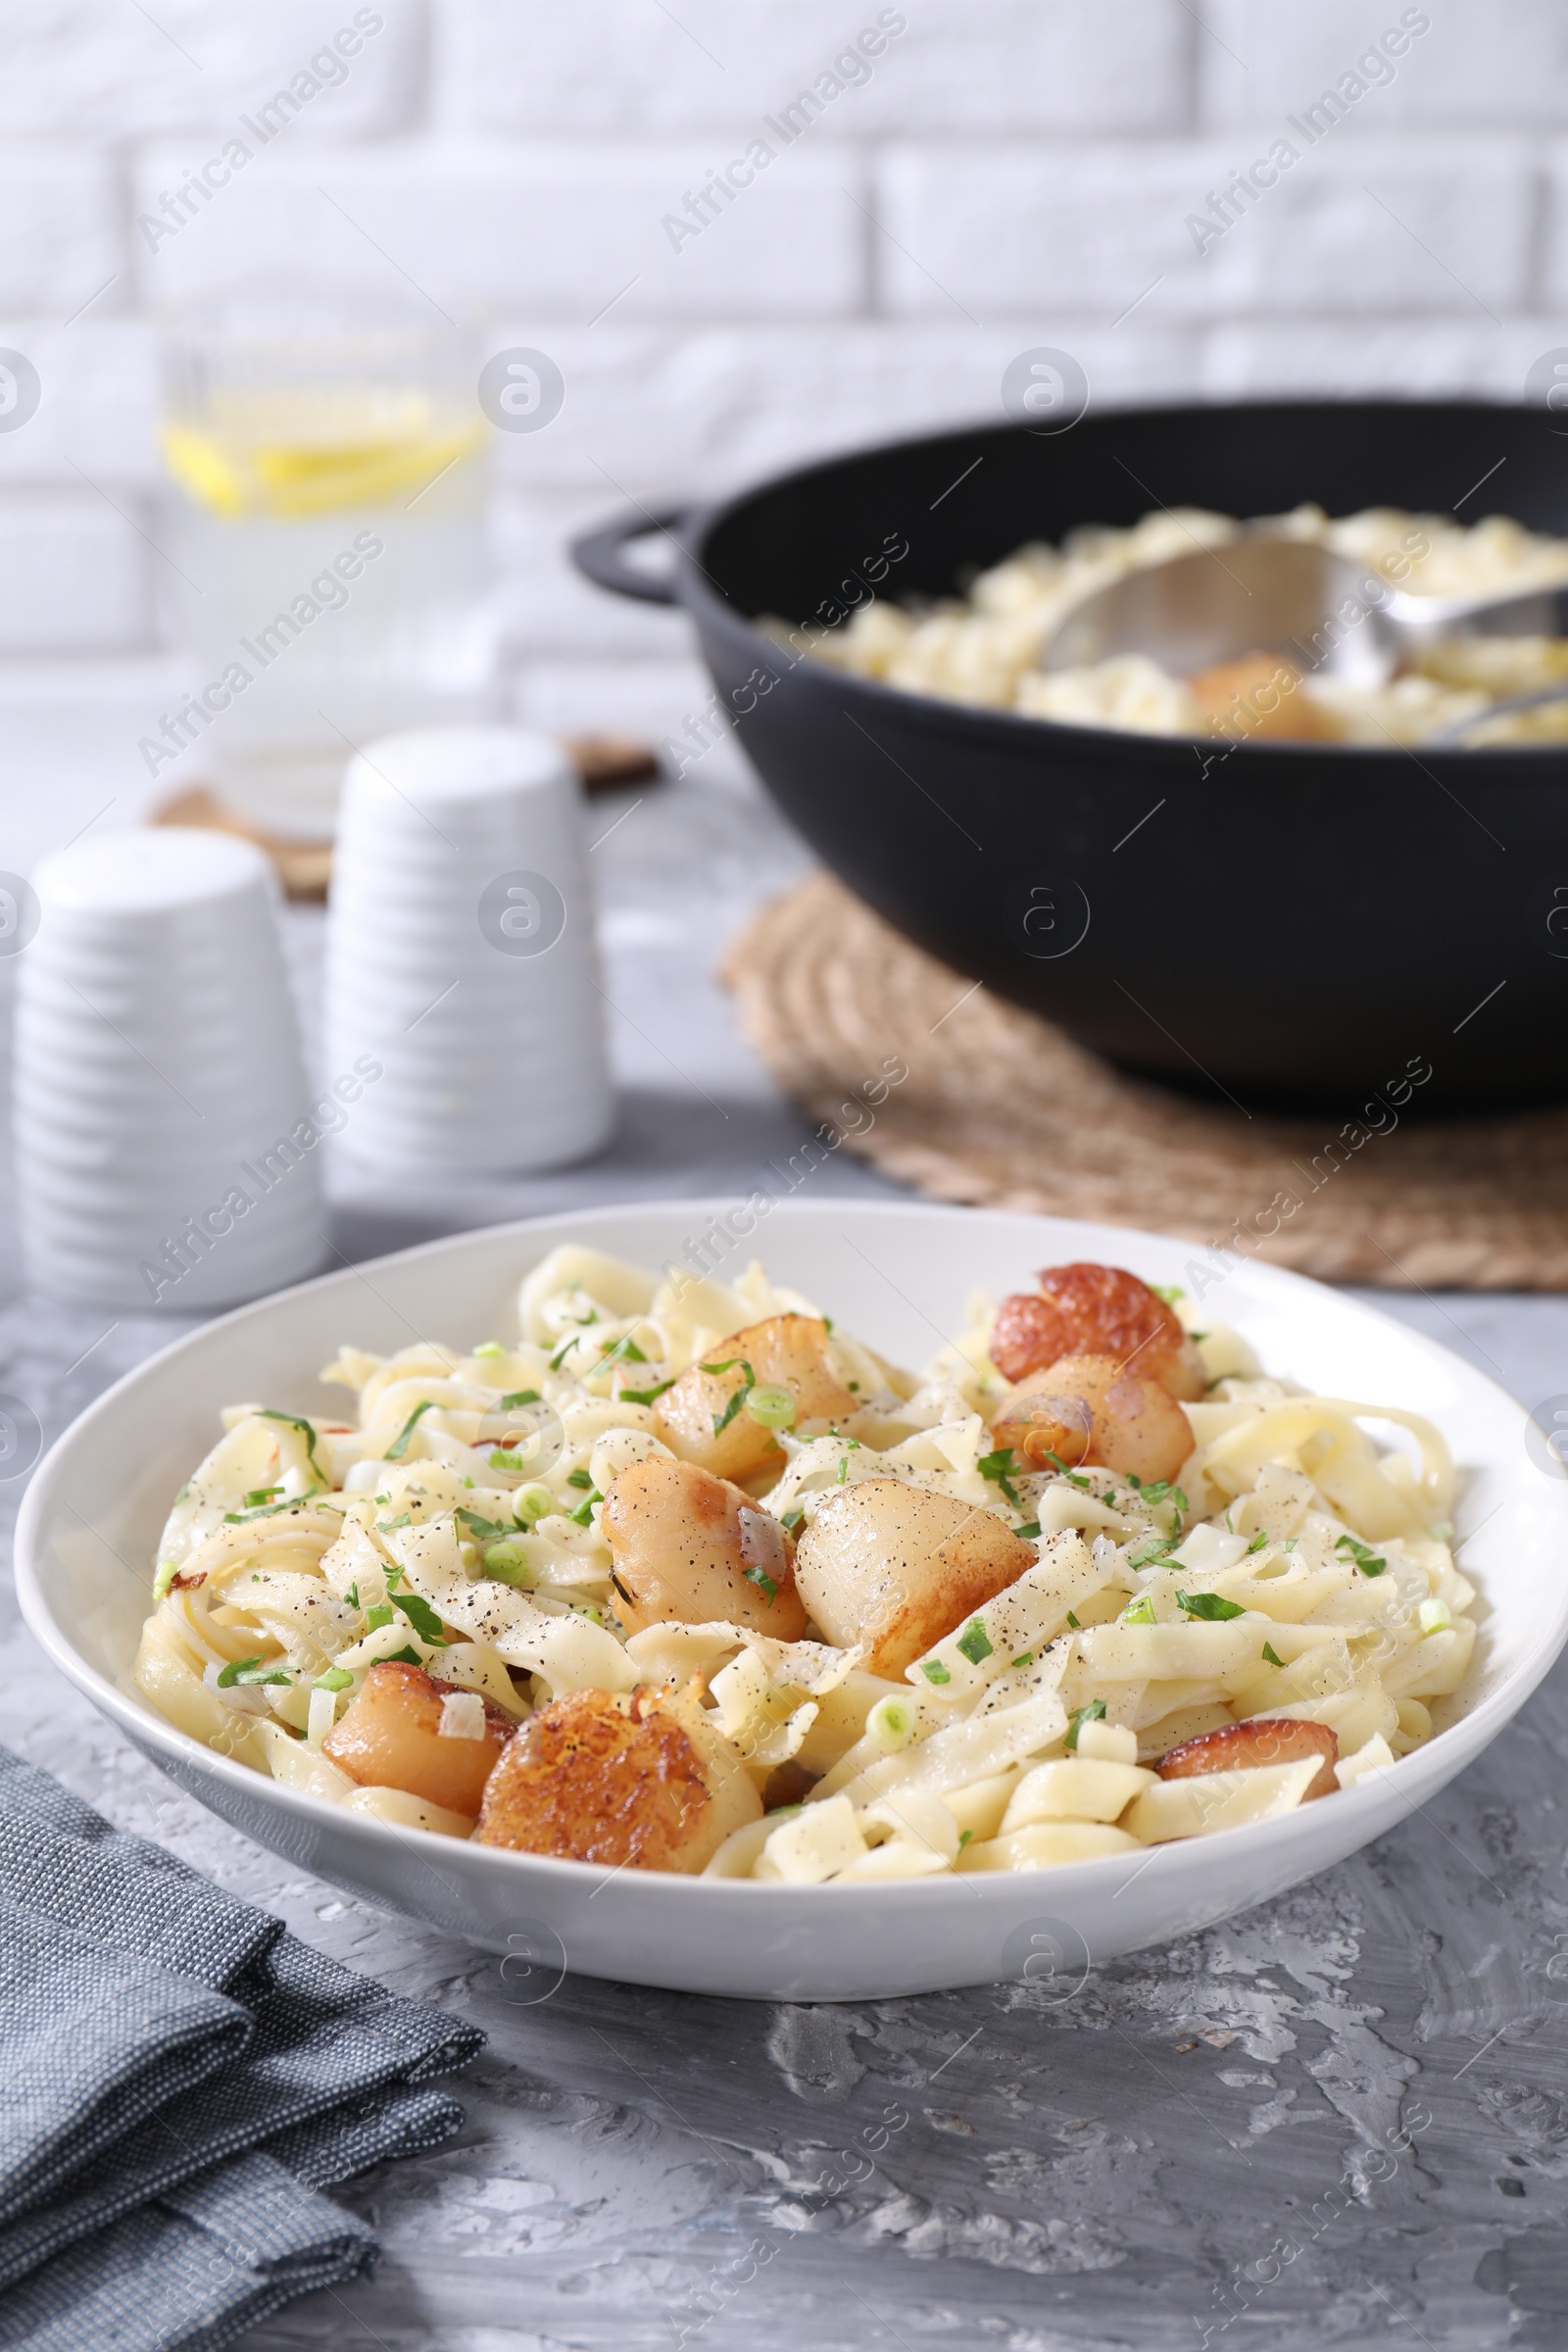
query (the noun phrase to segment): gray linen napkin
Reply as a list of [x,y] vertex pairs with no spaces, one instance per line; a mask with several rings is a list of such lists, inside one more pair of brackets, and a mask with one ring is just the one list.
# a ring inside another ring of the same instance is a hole
[[463,2109],[420,2083],[468,2061],[484,2043],[477,2029],[399,1997],[298,1941],[279,1921],[241,1902],[148,1841],[119,1832],[48,1776],[0,1748],[0,2347],[48,2352],[212,2352],[296,2295],[356,2277],[377,2252],[367,2229],[318,2192],[382,2161],[438,2145],[462,2125]]

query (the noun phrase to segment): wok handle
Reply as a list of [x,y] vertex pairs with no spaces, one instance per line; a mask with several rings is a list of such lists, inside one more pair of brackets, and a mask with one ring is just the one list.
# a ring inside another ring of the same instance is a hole
[[656,532],[670,532],[684,520],[690,510],[674,507],[654,511],[638,508],[628,509],[612,521],[571,540],[569,552],[576,568],[598,587],[623,597],[666,607],[679,602],[670,574],[656,574],[625,561],[625,547]]

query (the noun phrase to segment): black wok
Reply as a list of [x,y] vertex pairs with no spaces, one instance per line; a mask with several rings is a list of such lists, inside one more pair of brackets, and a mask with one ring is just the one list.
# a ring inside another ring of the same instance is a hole
[[879,912],[919,944],[1128,1068],[1257,1106],[1311,1100],[1337,1105],[1431,1065],[1410,1109],[1541,1101],[1568,1093],[1568,747],[1367,749],[1255,741],[1233,749],[1039,721],[889,689],[779,648],[757,617],[829,621],[870,598],[946,595],[1030,538],[1054,540],[1084,521],[1127,525],[1156,506],[1200,505],[1245,517],[1314,500],[1336,514],[1379,504],[1474,518],[1493,511],[1568,537],[1568,443],[1542,409],[1374,402],[1209,407],[1096,415],[1055,435],[1018,426],[959,431],[873,449],[782,475],[710,509],[661,515],[679,548],[667,579],[639,568],[625,550],[657,525],[641,509],[576,544],[578,565],[605,588],[688,609],[724,709],[770,793],[827,864]]

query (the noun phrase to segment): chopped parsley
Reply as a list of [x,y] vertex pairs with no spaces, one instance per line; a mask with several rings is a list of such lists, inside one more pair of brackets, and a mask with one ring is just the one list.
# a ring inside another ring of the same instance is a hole
[[501,1397],[497,1410],[505,1412],[542,1401],[541,1393],[534,1389],[524,1389],[507,1394]]
[[1372,1548],[1351,1535],[1346,1533],[1337,1540],[1335,1550],[1348,1552],[1359,1571],[1370,1577],[1381,1575],[1387,1568],[1386,1558],[1375,1553]]
[[442,1633],[440,1617],[432,1605],[416,1593],[411,1592],[400,1595],[398,1606],[422,1640],[434,1645],[447,1646],[446,1640]]
[[1053,1466],[1060,1477],[1081,1490],[1087,1492],[1092,1491],[1092,1481],[1077,1471],[1068,1467],[1058,1454],[1047,1448],[1042,1458]]
[[1249,1554],[1256,1553],[1267,1547],[1270,1540],[1265,1531],[1259,1531],[1252,1539],[1248,1547]]
[[974,1665],[979,1666],[985,1658],[994,1653],[994,1645],[988,1636],[982,1619],[978,1616],[972,1618],[957,1642],[957,1650]]
[[1019,1524],[1012,1532],[1018,1537],[1027,1540],[1039,1540],[1041,1533],[1039,1518]]
[[361,1605],[357,1581],[347,1589],[346,1599],[349,1605],[358,1610]]
[[1017,1508],[1019,1497],[1010,1480],[1017,1472],[1011,1446],[1004,1446],[979,1457],[975,1465],[983,1478],[997,1485],[1007,1501]]
[[573,1488],[583,1491],[589,1490],[594,1485],[590,1472],[582,1467],[567,1473],[566,1483]]
[[645,1364],[650,1360],[646,1354],[637,1345],[631,1335],[627,1334],[612,1346],[601,1350],[601,1369],[620,1360]]
[[743,1578],[762,1592],[767,1602],[771,1604],[776,1597],[778,1588],[764,1568],[755,1564],[742,1569]]
[[931,1685],[940,1687],[951,1683],[952,1678],[949,1670],[939,1659],[921,1660],[921,1671]]
[[1174,1307],[1177,1301],[1187,1295],[1182,1287],[1173,1285],[1149,1285],[1155,1295],[1169,1306]]
[[319,1486],[313,1486],[305,1495],[275,1501],[253,1508],[224,1514],[224,1524],[230,1525],[247,1523],[265,1516],[275,1515],[302,1507],[311,1497],[324,1490]]
[[643,1406],[650,1406],[675,1383],[671,1377],[647,1390],[638,1391],[622,1388],[619,1392],[619,1399]]
[[1285,1662],[1274,1650],[1271,1644],[1266,1642],[1263,1645],[1261,1655],[1265,1661],[1278,1668],[1283,1667]]
[[974,1836],[973,1830],[965,1828],[959,1835],[958,1845],[960,1850]]
[[1179,1605],[1189,1617],[1210,1622],[1234,1619],[1245,1613],[1242,1605],[1213,1592],[1188,1593],[1178,1591],[1176,1597]]
[[375,1526],[377,1532],[386,1533],[412,1524],[411,1514],[406,1511],[386,1521],[376,1521]]
[[293,1427],[303,1435],[306,1441],[307,1452],[313,1467],[320,1474],[321,1468],[315,1451],[316,1432],[313,1424],[307,1419],[271,1408],[261,1408],[258,1417],[274,1419]]
[[382,1662],[402,1662],[417,1667],[423,1666],[423,1661],[419,1654],[412,1645],[407,1644],[401,1648],[388,1654],[387,1658]]
[[275,1664],[264,1665],[259,1656],[236,1661],[232,1661],[220,1668],[217,1678],[218,1687],[226,1689],[238,1686],[290,1685],[293,1679],[291,1674]]
[[433,1408],[435,1400],[426,1399],[416,1406],[396,1438],[388,1447],[384,1459],[391,1461],[404,1460],[410,1440],[416,1425],[425,1412]]
[[1162,1560],[1174,1549],[1178,1539],[1156,1532],[1151,1534],[1137,1551],[1130,1555],[1128,1565],[1134,1569],[1146,1568]]
[[1084,1723],[1104,1720],[1106,1715],[1106,1702],[1102,1698],[1098,1698],[1071,1714],[1065,1743],[1068,1750],[1076,1751],[1081,1728]]
[[781,1524],[792,1536],[797,1534],[805,1519],[805,1510],[800,1506],[795,1506],[781,1514]]
[[575,1329],[567,1333],[550,1359],[550,1368],[554,1371],[559,1371],[566,1354],[577,1345],[581,1332],[598,1320],[597,1312],[593,1311],[579,1322]]

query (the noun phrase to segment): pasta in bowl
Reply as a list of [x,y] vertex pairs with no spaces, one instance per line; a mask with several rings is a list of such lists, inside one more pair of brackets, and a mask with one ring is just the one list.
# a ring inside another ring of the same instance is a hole
[[1062,1262],[1001,1301],[976,1293],[964,1328],[914,1374],[755,1263],[728,1283],[668,1260],[658,1274],[584,1243],[561,1242],[520,1282],[514,1339],[337,1352],[321,1378],[356,1400],[343,1419],[262,1400],[225,1409],[223,1434],[176,1495],[164,1530],[132,1679],[147,1700],[209,1751],[385,1826],[563,1862],[801,1887],[1047,1871],[1261,1825],[1386,1776],[1429,1740],[1473,1662],[1477,1592],[1451,1554],[1456,1473],[1440,1430],[1400,1405],[1309,1393],[1183,1293],[1096,1260]]

